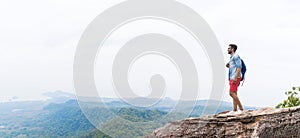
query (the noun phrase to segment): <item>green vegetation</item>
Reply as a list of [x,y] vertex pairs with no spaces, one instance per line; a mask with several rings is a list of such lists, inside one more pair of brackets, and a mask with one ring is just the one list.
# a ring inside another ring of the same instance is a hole
[[[185,117],[185,115],[180,113],[172,113],[168,119],[163,118],[168,112],[157,110],[149,110],[130,107],[126,108],[108,108],[94,106],[94,107],[88,109],[86,113],[92,117],[93,121],[98,121],[101,125],[101,129],[108,134],[106,134],[96,129],[85,116],[81,110],[76,100],[72,100],[59,104],[52,103],[46,106],[42,107],[40,103],[36,104],[27,104],[27,109],[18,111],[18,113],[12,111],[5,105],[1,106],[0,109],[7,108],[6,112],[0,112],[4,116],[0,116],[0,126],[5,126],[5,128],[0,129],[0,137],[8,138],[9,137],[43,137],[47,138],[54,137],[75,137],[92,138],[90,137],[99,138],[109,138],[108,133],[114,137],[122,137],[126,138],[141,137],[151,132],[157,128],[171,121],[181,119]],[[39,106],[40,110],[35,111],[29,109],[34,108]],[[15,105],[13,108],[21,106]],[[25,104],[23,103],[15,103],[18,104]]]
[[[42,137],[46,138],[55,137],[69,137],[82,135],[87,133],[95,129],[85,117],[78,106],[77,101],[71,100],[67,102],[62,104],[50,104],[44,107],[42,103],[20,102],[12,103],[8,103],[9,107],[5,104],[0,105],[0,109],[8,108],[5,110],[1,110],[0,122],[0,126],[4,126],[0,131],[0,137],[8,138],[13,137],[31,137],[29,138]],[[15,107],[25,107],[21,109],[23,110],[14,111]]]
[[113,138],[105,134],[97,129],[96,129],[94,130],[89,133],[84,134],[78,137],[83,138]]
[[285,108],[297,106],[300,106],[300,100],[298,96],[298,92],[300,92],[300,87],[292,87],[292,90],[290,91],[285,92],[285,96],[286,95],[289,97],[281,103],[280,103],[275,107],[278,108]]
[[[160,111],[156,110],[146,110],[142,109],[126,108],[122,108],[118,113],[118,117],[112,119],[108,121],[102,126],[101,130],[102,130],[113,137],[132,138],[144,137],[146,135],[153,131],[157,128],[161,127],[170,121],[173,121],[185,118],[186,115],[179,113],[170,113],[166,119],[167,112]],[[97,138],[97,132],[96,134],[95,138],[96,136]]]

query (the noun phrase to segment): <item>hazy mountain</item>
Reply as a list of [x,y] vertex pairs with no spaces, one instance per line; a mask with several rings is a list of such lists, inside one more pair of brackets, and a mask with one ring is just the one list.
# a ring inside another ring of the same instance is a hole
[[[74,136],[91,137],[95,137],[99,136],[104,137],[109,137],[98,130],[90,123],[86,116],[90,116],[92,120],[96,121],[104,129],[119,136],[126,134],[129,137],[140,137],[169,122],[193,116],[200,116],[205,108],[213,111],[214,108],[207,107],[208,102],[210,106],[217,107],[217,113],[226,110],[231,110],[232,103],[222,101],[208,100],[186,101],[180,101],[180,106],[177,101],[170,98],[158,99],[134,98],[129,99],[105,98],[92,98],[86,97],[84,101],[80,101],[80,107],[74,95],[70,93],[59,91],[48,92],[43,95],[50,97],[48,100],[10,102],[0,103],[0,137],[70,137]],[[137,126],[126,123],[126,120],[140,122],[146,122],[154,119],[158,121],[149,124],[141,123]],[[126,102],[128,102],[136,104],[144,104],[155,103],[148,107],[137,107]],[[255,107],[249,107],[245,106],[245,109],[255,109]],[[168,118],[162,119],[166,114],[170,115]],[[81,108],[85,108],[85,115],[82,111]],[[172,110],[175,106],[178,110]]]
[[55,91],[53,92],[47,92],[43,93],[43,97],[44,96],[48,97],[47,102],[58,103],[62,103],[67,101],[71,99],[76,99],[75,95],[71,93],[60,91]]

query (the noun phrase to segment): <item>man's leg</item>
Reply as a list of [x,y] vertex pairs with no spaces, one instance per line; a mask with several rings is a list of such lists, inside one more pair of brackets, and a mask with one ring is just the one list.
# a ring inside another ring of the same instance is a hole
[[240,110],[243,111],[244,110],[242,105],[238,97],[237,93],[235,93],[236,95],[237,100],[237,104]]
[[233,110],[236,111],[237,109],[237,105],[242,112],[243,110],[243,108],[241,103],[237,95],[237,92],[230,92],[230,96],[233,98],[234,104]]
[[233,95],[234,92],[230,92],[230,96],[232,97],[233,101],[233,111],[237,111],[237,103],[234,97],[234,93]]

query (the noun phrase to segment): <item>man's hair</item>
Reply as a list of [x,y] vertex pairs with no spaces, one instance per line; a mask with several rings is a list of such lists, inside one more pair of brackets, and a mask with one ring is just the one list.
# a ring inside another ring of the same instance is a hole
[[235,44],[229,44],[230,47],[234,49],[234,53],[237,49],[237,45]]

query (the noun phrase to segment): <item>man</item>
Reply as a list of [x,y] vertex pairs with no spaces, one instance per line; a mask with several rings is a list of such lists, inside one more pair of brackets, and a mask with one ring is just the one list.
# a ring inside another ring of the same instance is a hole
[[[240,83],[242,75],[241,70],[242,66],[242,62],[238,54],[236,54],[237,47],[238,46],[234,44],[230,44],[228,48],[228,54],[230,54],[231,55],[229,63],[226,64],[226,67],[229,68],[229,82],[230,88],[229,93],[233,100],[233,111],[231,111],[227,114],[237,114],[242,113],[243,109],[243,107],[237,95],[238,87]],[[240,110],[238,112],[237,110],[237,106],[238,106]]]

